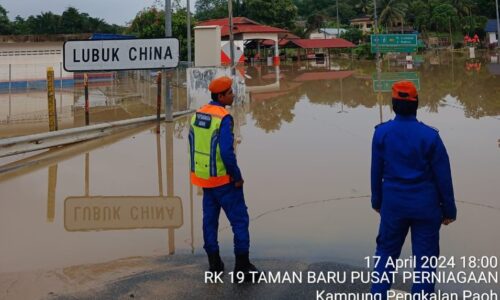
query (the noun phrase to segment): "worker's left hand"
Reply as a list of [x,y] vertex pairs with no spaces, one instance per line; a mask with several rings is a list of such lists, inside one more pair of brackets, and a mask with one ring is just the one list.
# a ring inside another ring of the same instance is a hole
[[234,184],[236,188],[242,188],[244,183],[244,180],[241,180],[234,183]]
[[444,225],[448,225],[455,221],[454,219],[445,218],[444,220],[443,218],[442,224]]

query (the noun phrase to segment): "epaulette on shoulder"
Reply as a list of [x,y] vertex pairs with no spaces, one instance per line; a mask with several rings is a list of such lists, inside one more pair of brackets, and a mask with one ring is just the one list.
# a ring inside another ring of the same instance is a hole
[[376,130],[377,128],[390,123],[391,121],[392,123],[392,120],[388,120],[388,121],[383,122],[376,125],[375,128]]
[[420,123],[426,127],[427,127],[437,132],[438,132],[440,131],[436,128],[432,126],[426,124],[420,121]]

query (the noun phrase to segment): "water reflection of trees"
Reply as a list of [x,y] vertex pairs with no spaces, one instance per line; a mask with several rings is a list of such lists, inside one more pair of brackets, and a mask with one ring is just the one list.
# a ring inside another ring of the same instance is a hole
[[355,108],[359,106],[362,106],[370,108],[377,104],[376,96],[373,90],[371,79],[348,77],[348,78],[331,81],[318,81],[308,82],[303,85],[302,88],[309,99],[311,103],[331,106],[342,103],[349,108]]
[[[280,129],[282,122],[293,122],[295,104],[305,95],[314,104],[332,106],[342,103],[346,108],[355,108],[360,106],[371,108],[377,105],[377,95],[374,91],[371,76],[375,70],[373,62],[353,64],[353,75],[343,79],[327,80],[299,81],[299,75],[310,72],[328,72],[324,70],[302,70],[288,66],[282,66],[281,71],[280,89],[273,92],[250,94],[250,112],[257,126],[269,132]],[[438,113],[441,106],[453,106],[445,101],[448,95],[457,99],[459,105],[463,107],[465,117],[477,118],[500,115],[500,76],[491,74],[486,67],[487,61],[482,58],[482,67],[479,71],[473,70],[467,71],[465,65],[468,59],[462,55],[455,54],[452,58],[450,53],[441,53],[438,60],[431,60],[440,64],[430,64],[431,58],[428,54],[425,58],[426,61],[415,70],[409,70],[405,71],[403,67],[389,69],[385,63],[383,72],[416,72],[419,76],[421,88],[419,92],[420,107],[431,112]],[[268,71],[263,70],[262,74],[270,78],[259,79],[256,72],[252,73],[252,84],[271,84],[274,80]],[[382,105],[390,105],[390,93],[386,92],[382,94]]]
[[465,57],[461,55],[455,55],[452,60],[449,56],[449,63],[444,65],[434,65],[426,64],[422,65],[421,80],[422,89],[420,93],[421,105],[429,107],[437,113],[439,105],[446,105],[443,99],[448,95],[456,97],[458,102],[463,108],[466,117],[479,118],[487,116],[496,116],[500,114],[500,90],[499,85],[500,81],[500,77],[489,73],[486,67],[487,61],[484,59],[477,59],[476,62],[481,62],[482,68],[478,71],[474,70],[466,71],[466,65],[469,60]]
[[268,100],[254,101],[250,104],[250,112],[254,120],[257,127],[264,129],[267,133],[275,131],[280,129],[282,122],[286,122],[291,123],[296,115],[292,111],[300,98],[300,95],[295,92],[290,92],[290,94],[281,95]]

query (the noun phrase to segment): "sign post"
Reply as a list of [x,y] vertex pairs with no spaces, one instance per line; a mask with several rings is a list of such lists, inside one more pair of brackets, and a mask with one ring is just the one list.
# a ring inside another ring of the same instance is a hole
[[157,39],[140,39],[118,40],[98,40],[68,41],[64,43],[63,58],[64,69],[69,72],[113,71],[122,70],[157,69],[176,68],[179,62],[179,43],[178,39],[172,38],[159,38]]
[[417,46],[418,40],[416,34],[379,34],[375,35],[371,35],[371,53],[377,53],[377,49],[380,53],[397,52],[404,52],[408,53],[413,52],[417,52]]
[[47,70],[47,86],[48,106],[49,128],[50,131],[57,131],[58,129],[57,119],[56,102],[55,98],[54,75],[54,71],[52,67],[48,67]]
[[409,81],[413,82],[418,90],[420,90],[420,81],[417,73],[413,72],[390,72],[386,73],[382,73],[378,75],[374,73],[372,76],[373,84],[373,90],[376,92],[392,92],[392,85],[396,82],[403,80]]
[[88,79],[88,74],[86,73],[84,73],[84,94],[85,102],[84,106],[85,120],[85,125],[88,126],[90,122],[89,118],[90,108],[89,100]]
[[[158,70],[176,68],[179,63],[179,39],[167,37],[168,38],[144,39],[106,40],[92,40],[68,41],[64,43],[63,52],[63,65],[65,70],[69,72],[114,71],[123,70],[137,70],[154,69]],[[170,94],[170,85],[168,77],[164,76],[166,96],[166,117],[166,121],[172,121],[172,102]]]

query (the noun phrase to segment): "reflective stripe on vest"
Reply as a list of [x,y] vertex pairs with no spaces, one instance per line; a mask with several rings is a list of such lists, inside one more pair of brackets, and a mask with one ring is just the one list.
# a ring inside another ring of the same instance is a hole
[[198,110],[191,120],[191,124],[189,136],[190,152],[191,178],[193,184],[205,188],[211,188],[220,186],[230,182],[230,178],[221,157],[219,142],[219,132],[222,119],[230,113],[224,108],[216,105],[207,104]]

